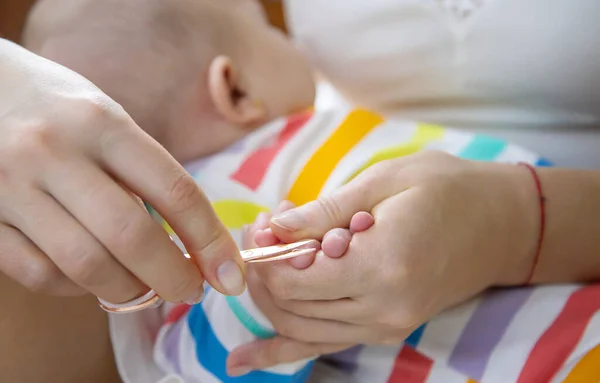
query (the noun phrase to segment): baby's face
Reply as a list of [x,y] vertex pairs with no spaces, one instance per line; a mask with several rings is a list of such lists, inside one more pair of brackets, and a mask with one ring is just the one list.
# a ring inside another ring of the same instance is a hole
[[[304,110],[312,106],[315,95],[315,84],[312,71],[307,61],[288,38],[279,30],[271,26],[265,16],[259,3],[254,0],[214,0],[224,11],[229,23],[239,29],[233,34],[241,39],[234,45],[234,52],[228,52],[243,84],[242,93],[248,93],[249,103],[255,103],[265,110],[265,115],[259,119],[259,123],[242,123],[217,109],[217,115],[226,121],[223,125],[219,123],[219,118],[215,119],[210,108],[192,122],[192,126],[187,129],[181,127],[190,125],[185,123],[170,127],[171,142],[178,142],[176,150],[186,152],[185,159],[196,158],[218,151],[232,144],[268,121]],[[205,92],[211,96],[213,104],[218,104],[218,100],[210,89]]]

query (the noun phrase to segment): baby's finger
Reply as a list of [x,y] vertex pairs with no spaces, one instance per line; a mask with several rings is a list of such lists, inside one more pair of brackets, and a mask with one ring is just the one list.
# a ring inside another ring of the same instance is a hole
[[344,255],[348,248],[352,237],[352,233],[346,229],[337,228],[331,230],[325,234],[322,243],[322,249],[325,254],[326,255],[332,258],[338,258]]
[[264,230],[257,230],[254,235],[254,241],[258,246],[263,247],[272,246],[280,243],[280,241],[274,234],[270,228]]
[[374,223],[374,217],[370,213],[363,211],[357,213],[352,217],[349,228],[351,233],[356,233],[368,230]]
[[244,250],[254,248],[258,246],[255,242],[254,239],[256,231],[256,230],[253,225],[244,225],[242,229],[242,246]]
[[[271,246],[281,243],[280,242],[279,238],[276,237],[272,231],[269,226],[269,222],[271,218],[271,214],[264,213],[260,213],[255,222],[254,226],[258,228],[256,232],[254,240],[258,246],[262,247]],[[283,200],[279,205],[274,211],[273,214],[279,214],[285,211],[296,207],[296,205],[289,201]]]
[[307,268],[312,265],[315,259],[316,255],[315,253],[310,253],[312,254],[307,254],[292,258],[289,261],[291,265],[295,268],[299,270],[302,270]]
[[263,230],[269,227],[269,223],[271,218],[271,214],[266,212],[260,212],[256,217],[254,223],[251,225],[257,230]]

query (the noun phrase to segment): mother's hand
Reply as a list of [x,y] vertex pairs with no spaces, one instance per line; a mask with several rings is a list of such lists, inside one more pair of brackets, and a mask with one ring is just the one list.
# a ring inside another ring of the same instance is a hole
[[[166,300],[195,302],[202,297],[204,278],[222,292],[234,294],[243,292],[242,262],[234,242],[216,216],[207,200],[190,176],[162,147],[136,125],[121,107],[83,77],[0,38],[0,271],[35,291],[64,295],[86,291],[117,304],[144,294],[150,286]],[[188,261],[157,222],[152,219],[137,196],[145,200],[162,214],[182,240],[196,264]]]
[[[429,152],[377,164],[332,195],[276,216],[271,222],[273,232],[286,242],[307,238],[321,238],[329,229],[347,226],[353,214],[361,210],[372,211],[376,224],[366,232],[354,235],[347,254],[337,260],[321,255],[309,269],[299,270],[286,263],[256,267],[259,278],[250,278],[250,289],[258,304],[282,336],[242,347],[231,356],[232,363],[258,368],[320,354],[326,345],[339,348],[358,343],[399,343],[421,324],[442,311],[473,296],[491,286],[524,283],[531,266],[536,244],[538,217],[534,185],[527,170],[516,166],[465,161],[445,154]],[[280,359],[277,349],[285,344],[285,359]]]

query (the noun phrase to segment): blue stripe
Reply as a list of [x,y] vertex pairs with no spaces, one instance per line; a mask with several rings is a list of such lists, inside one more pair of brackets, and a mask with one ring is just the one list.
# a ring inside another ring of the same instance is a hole
[[495,138],[483,135],[476,135],[473,139],[463,150],[459,155],[459,157],[470,160],[483,161],[493,161],[503,151],[507,144],[506,142]]
[[190,311],[188,318],[188,325],[196,343],[196,351],[198,362],[206,369],[222,382],[257,383],[255,382],[268,383],[302,383],[307,381],[312,369],[314,362],[310,362],[302,369],[293,375],[286,375],[278,374],[262,371],[254,371],[244,376],[238,377],[229,377],[226,372],[226,360],[228,356],[228,352],[219,341],[214,333],[212,328],[201,305],[195,305]]
[[537,167],[552,167],[553,165],[550,161],[544,158],[539,158],[535,165]]
[[421,339],[427,324],[425,323],[417,329],[407,338],[406,339],[404,343],[416,349]]

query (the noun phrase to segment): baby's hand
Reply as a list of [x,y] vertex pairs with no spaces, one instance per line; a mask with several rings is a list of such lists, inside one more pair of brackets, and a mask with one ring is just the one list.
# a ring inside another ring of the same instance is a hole
[[[322,250],[325,255],[334,258],[342,257],[346,252],[349,246],[353,234],[365,231],[371,227],[374,223],[374,218],[370,213],[364,212],[358,212],[352,218],[349,228],[335,228],[326,233],[322,240]],[[244,247],[249,248],[258,246],[262,247],[275,245],[281,242],[272,231],[269,227],[269,222],[272,215],[268,213],[260,213],[253,224],[244,229]],[[314,261],[314,255],[310,254],[290,259],[290,262],[295,268],[302,269],[309,267]],[[277,214],[295,207],[290,201],[283,201],[274,213]]]

